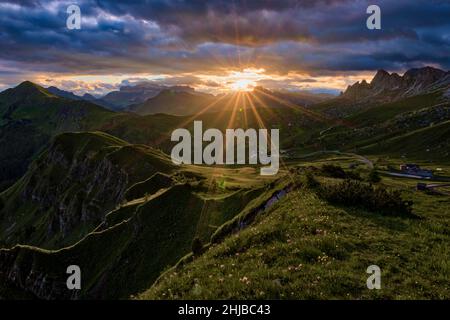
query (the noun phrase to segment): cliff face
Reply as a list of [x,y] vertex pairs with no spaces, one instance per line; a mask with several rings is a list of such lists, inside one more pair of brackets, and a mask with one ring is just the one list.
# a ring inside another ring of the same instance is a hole
[[[36,167],[22,193],[23,201],[32,203],[39,207],[39,214],[46,214],[49,210],[53,213],[48,217],[45,239],[49,239],[56,235],[62,240],[70,235],[73,230],[81,225],[91,225],[99,223],[104,214],[109,211],[122,200],[124,191],[128,184],[130,178],[128,172],[114,165],[108,155],[99,161],[95,161],[89,156],[78,158],[72,160],[65,158],[58,148],[54,148],[49,153]],[[53,167],[46,180],[42,180],[42,172],[49,167]],[[61,181],[58,176],[58,172],[65,173]],[[79,189],[81,185],[85,187]]]
[[[57,279],[53,276],[46,274],[37,264],[35,260],[40,253],[28,250],[24,247],[16,247],[10,250],[0,249],[0,278],[3,286],[7,285],[13,287],[15,295],[24,296],[31,298],[50,299],[53,297],[58,297],[64,299],[76,298],[77,290],[71,291],[67,290],[66,284],[63,280],[64,278]],[[63,266],[61,266],[61,274],[64,274]]]
[[364,80],[349,86],[343,94],[344,97],[354,101],[358,100],[362,102],[365,101],[379,101],[377,102],[391,101],[397,99],[447,88],[450,86],[450,72],[446,72],[442,70],[431,67],[426,67],[418,69],[409,69],[402,77],[396,73],[389,73],[384,70],[379,70],[369,84]]
[[[2,236],[1,241],[7,244],[24,243],[49,248],[58,248],[76,242],[101,222],[105,214],[110,211],[123,201],[125,190],[133,184],[150,176],[161,169],[156,163],[152,163],[153,156],[142,149],[129,145],[117,139],[111,139],[106,135],[98,133],[71,133],[58,136],[48,150],[41,155],[32,165],[25,177],[9,190],[9,200],[0,212],[3,217],[1,224]],[[170,170],[170,165],[162,163],[162,170]]]
[[[44,250],[29,246],[16,246],[10,249],[0,249],[0,289],[6,285],[13,286],[24,294],[29,294],[41,299],[83,299],[87,298],[104,299],[123,299],[147,289],[167,267],[175,264],[181,258],[190,252],[193,239],[199,235],[206,242],[214,231],[212,224],[221,225],[243,210],[250,210],[253,206],[258,207],[267,201],[263,193],[267,188],[238,191],[219,199],[204,199],[198,194],[199,186],[183,183],[166,188],[151,197],[145,197],[134,200],[109,213],[101,225],[78,242],[72,246],[53,251]],[[81,272],[81,290],[68,290],[66,285],[67,275],[66,270],[69,265],[79,265]]]

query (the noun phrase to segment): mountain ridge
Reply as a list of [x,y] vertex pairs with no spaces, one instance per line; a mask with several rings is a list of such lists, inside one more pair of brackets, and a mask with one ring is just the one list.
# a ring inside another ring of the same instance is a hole
[[421,68],[415,68],[407,70],[402,76],[394,72],[390,73],[383,69],[378,70],[370,83],[363,80],[348,86],[346,90],[343,92],[342,97],[355,101],[365,101],[370,100],[385,101],[421,94],[440,89],[450,86],[450,71],[446,71],[428,66]]
[[95,104],[85,101],[61,98],[51,93],[41,86],[28,81],[24,81],[14,88],[8,89],[0,93],[0,160],[2,164],[0,171],[0,190],[6,187],[25,173],[28,165],[35,156],[50,140],[56,134],[60,132],[90,130],[115,114]]

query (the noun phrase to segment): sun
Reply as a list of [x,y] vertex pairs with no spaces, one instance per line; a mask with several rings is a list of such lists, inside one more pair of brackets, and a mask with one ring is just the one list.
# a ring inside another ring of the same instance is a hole
[[257,85],[255,81],[247,79],[239,79],[229,84],[230,89],[234,91],[246,91],[244,92],[252,91],[255,86]]
[[253,91],[256,86],[263,85],[262,81],[266,80],[270,80],[274,77],[265,74],[265,69],[261,68],[246,68],[238,70],[224,70],[225,72],[220,75],[201,75],[200,78],[206,82],[211,82],[217,84],[218,91],[225,92],[249,92]]

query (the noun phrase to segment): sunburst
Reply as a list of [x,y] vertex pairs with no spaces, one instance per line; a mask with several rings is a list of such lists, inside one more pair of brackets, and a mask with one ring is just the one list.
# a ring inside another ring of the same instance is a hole
[[253,90],[256,85],[256,82],[252,80],[246,79],[239,79],[229,85],[229,88],[234,91],[248,92]]

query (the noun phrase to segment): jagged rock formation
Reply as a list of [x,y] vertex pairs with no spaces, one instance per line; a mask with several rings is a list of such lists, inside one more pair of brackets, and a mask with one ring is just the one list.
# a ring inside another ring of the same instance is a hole
[[409,69],[402,77],[396,73],[389,73],[384,70],[379,70],[369,84],[364,80],[349,86],[343,94],[342,97],[355,101],[356,100],[360,102],[369,101],[386,102],[419,94],[431,92],[436,90],[448,88],[450,85],[450,72],[446,72],[442,70],[431,67],[426,67],[417,69]]

